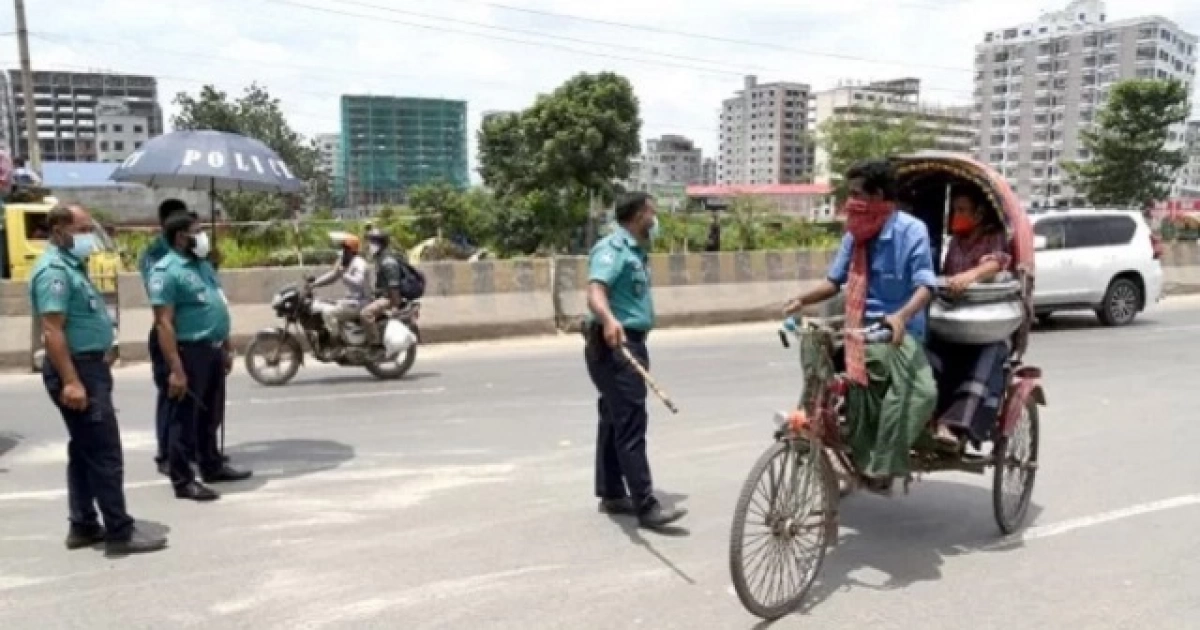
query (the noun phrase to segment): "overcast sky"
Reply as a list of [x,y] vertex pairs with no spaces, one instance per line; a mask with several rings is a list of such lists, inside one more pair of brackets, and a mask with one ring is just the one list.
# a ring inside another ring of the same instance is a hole
[[[629,77],[641,102],[644,138],[672,132],[692,137],[711,155],[715,148],[719,102],[741,87],[743,74],[758,74],[761,83],[787,79],[826,89],[843,79],[864,80],[911,76],[922,78],[925,102],[966,105],[971,99],[973,50],[985,31],[1035,19],[1040,11],[1064,8],[1066,0],[639,0],[39,0],[26,0],[34,68],[123,72],[156,75],[169,129],[173,95],[211,83],[233,93],[256,79],[278,97],[295,128],[307,135],[339,131],[339,95],[347,93],[455,98],[469,101],[472,142],[483,111],[522,108],[577,72],[611,70]],[[1166,16],[1193,33],[1200,33],[1200,0],[1109,0],[1109,21],[1154,14]],[[18,67],[12,8],[3,11],[0,29],[9,45],[0,58],[6,67]]]

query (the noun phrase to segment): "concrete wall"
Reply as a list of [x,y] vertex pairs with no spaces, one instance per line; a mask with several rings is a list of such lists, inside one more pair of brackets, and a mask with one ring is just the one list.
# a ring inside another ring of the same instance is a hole
[[[585,311],[586,259],[577,256],[552,259],[429,263],[422,266],[428,280],[420,324],[425,342],[461,341],[577,330]],[[705,325],[777,318],[781,302],[822,278],[833,252],[813,251],[786,251],[652,256],[650,268],[659,326]],[[225,271],[221,276],[231,303],[236,342],[242,347],[257,330],[279,324],[268,303],[279,288],[325,269],[282,268]],[[30,365],[31,321],[26,287],[21,283],[0,282],[0,367],[25,368]],[[118,280],[121,356],[128,360],[143,360],[152,317],[139,276],[125,273]],[[1163,257],[1168,294],[1200,293],[1200,244],[1172,244]],[[343,290],[337,285],[323,290],[326,297],[336,297]]]
[[203,217],[207,218],[211,212],[208,193],[186,190],[155,189],[139,186],[101,187],[59,188],[52,190],[52,194],[62,203],[79,203],[92,210],[101,210],[111,216],[116,223],[136,223],[157,224],[157,208],[162,201],[169,198],[176,198],[185,202],[189,208],[197,212]]

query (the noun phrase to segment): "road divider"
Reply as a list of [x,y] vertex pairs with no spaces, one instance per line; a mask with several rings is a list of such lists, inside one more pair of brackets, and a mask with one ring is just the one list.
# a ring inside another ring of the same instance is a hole
[[[419,323],[424,343],[458,342],[577,331],[586,309],[587,259],[578,255],[554,258],[425,263],[420,266],[428,280]],[[660,327],[715,325],[775,319],[784,299],[823,279],[833,251],[804,250],[653,255],[649,265],[655,305]],[[269,303],[280,288],[324,272],[325,268],[264,268],[222,271],[221,277],[232,311],[235,342],[242,349],[258,330],[280,324]],[[26,284],[0,281],[0,369],[29,369],[35,344]],[[123,361],[144,360],[152,316],[139,275],[131,273],[118,278],[119,341]],[[1200,244],[1176,243],[1167,245],[1163,259],[1166,292],[1170,295],[1200,293]],[[318,291],[325,298],[339,297],[339,285]]]

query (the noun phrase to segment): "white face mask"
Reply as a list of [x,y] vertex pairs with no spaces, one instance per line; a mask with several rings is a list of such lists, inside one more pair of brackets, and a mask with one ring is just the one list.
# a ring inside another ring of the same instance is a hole
[[374,257],[378,254],[380,250],[380,246],[375,244],[370,244],[368,247],[369,256]]
[[194,243],[192,247],[192,251],[197,257],[202,259],[207,258],[210,252],[210,243],[206,232],[199,232],[194,237]]

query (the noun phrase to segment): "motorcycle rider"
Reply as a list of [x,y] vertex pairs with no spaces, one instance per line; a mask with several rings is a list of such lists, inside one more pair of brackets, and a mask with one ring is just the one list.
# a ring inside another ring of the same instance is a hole
[[368,257],[375,265],[375,299],[362,309],[361,314],[369,347],[382,345],[382,332],[377,322],[385,312],[399,308],[405,300],[400,293],[404,284],[405,267],[389,247],[390,241],[388,234],[376,228],[372,228],[367,234]]
[[340,246],[341,254],[331,270],[308,284],[309,290],[329,285],[341,278],[347,290],[347,297],[332,304],[320,304],[324,321],[330,333],[336,337],[340,332],[341,322],[356,320],[369,301],[367,287],[368,263],[360,254],[361,243],[358,237],[352,234],[334,231],[330,236],[335,246]]

